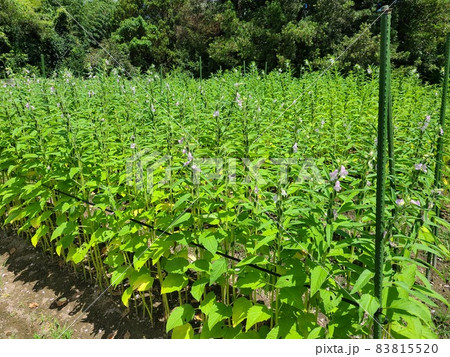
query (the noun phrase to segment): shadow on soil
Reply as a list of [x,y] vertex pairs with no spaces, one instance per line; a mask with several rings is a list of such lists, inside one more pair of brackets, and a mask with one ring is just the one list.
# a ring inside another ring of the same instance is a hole
[[[53,291],[59,302],[63,300],[64,304],[60,305],[54,301],[41,308],[52,310],[58,309],[62,315],[57,318],[68,326],[76,320],[76,316],[80,317],[79,322],[90,324],[92,329],[87,336],[78,336],[74,334],[73,338],[165,338],[165,324],[161,321],[162,311],[162,304],[154,308],[154,325],[152,326],[148,317],[143,318],[142,311],[137,315],[133,307],[128,311],[120,301],[120,296],[113,296],[109,292],[105,293],[92,282],[83,280],[66,266],[58,263],[58,258],[53,258],[28,244],[24,238],[18,238],[14,232],[3,228],[0,232],[0,256],[6,254],[7,258],[4,264],[7,270],[15,275],[13,283],[30,283],[34,292],[39,292],[44,289]],[[21,298],[12,295],[10,299]],[[153,301],[160,301],[156,297]]]

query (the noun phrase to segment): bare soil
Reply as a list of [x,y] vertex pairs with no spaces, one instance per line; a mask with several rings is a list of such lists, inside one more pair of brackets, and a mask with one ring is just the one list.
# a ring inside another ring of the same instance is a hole
[[[114,296],[107,292],[102,295],[103,290],[94,284],[84,281],[66,266],[35,248],[26,241],[10,231],[0,230],[0,338],[162,338],[166,337],[162,318],[156,318],[153,327],[147,317],[137,316],[135,312],[124,307],[120,300],[120,296]],[[155,311],[159,312],[160,306],[155,306]]]

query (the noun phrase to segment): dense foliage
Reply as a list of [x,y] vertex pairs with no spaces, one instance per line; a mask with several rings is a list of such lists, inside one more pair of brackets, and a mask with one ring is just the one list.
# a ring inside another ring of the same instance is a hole
[[[381,305],[385,322],[382,335],[397,338],[430,338],[436,336],[430,308],[449,303],[435,291],[424,275],[427,251],[449,260],[448,242],[433,234],[433,228],[450,229],[449,223],[434,215],[433,205],[448,205],[448,180],[442,193],[433,189],[435,139],[448,131],[437,126],[440,96],[437,87],[421,85],[416,73],[393,75],[396,175],[387,182],[384,289],[382,302],[373,297],[376,164],[376,139],[378,70],[357,70],[344,78],[336,72],[323,75],[306,72],[297,80],[287,71],[275,71],[266,76],[251,67],[245,76],[236,69],[200,82],[180,73],[164,79],[154,72],[128,80],[112,68],[90,74],[90,79],[77,78],[68,72],[51,79],[13,76],[2,82],[0,121],[1,220],[13,226],[34,245],[62,258],[87,277],[96,280],[101,286],[119,291],[126,306],[134,305],[151,319],[157,312],[155,301],[159,300],[173,338],[293,338],[346,338],[352,336],[371,337],[373,314]],[[140,18],[124,21],[116,36],[153,36],[153,28]],[[449,179],[449,165],[444,166],[444,178]]]
[[[350,70],[355,64],[364,67],[377,62],[379,23],[371,25],[379,14],[375,11],[384,2],[341,0],[273,0],[269,1],[249,0],[14,0],[0,0],[0,72],[10,69],[14,71],[25,66],[41,69],[41,53],[49,71],[68,68],[77,75],[85,74],[90,66],[101,67],[105,59],[111,63],[125,67],[129,74],[147,70],[153,65],[168,68],[182,68],[198,75],[198,61],[202,57],[204,74],[255,62],[259,69],[275,69],[289,61],[298,75],[303,69],[320,68],[325,66],[347,47],[353,45],[339,61],[341,69]],[[446,0],[399,0],[394,4],[393,21],[393,64],[415,66],[426,80],[437,81],[440,73],[445,36],[450,30],[450,3]]]

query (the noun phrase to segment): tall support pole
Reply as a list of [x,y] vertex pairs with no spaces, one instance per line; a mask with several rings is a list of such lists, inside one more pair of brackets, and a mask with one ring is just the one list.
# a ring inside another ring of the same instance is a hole
[[[442,169],[443,151],[445,128],[446,107],[448,96],[448,84],[450,65],[450,32],[447,36],[445,50],[445,66],[443,83],[442,96],[438,134],[436,154],[435,174],[434,183],[434,188],[437,190],[441,188],[442,180]],[[431,253],[428,253],[428,262],[435,267],[435,255]],[[438,217],[440,213],[439,205],[435,204],[435,215]],[[432,230],[434,235],[436,236],[438,232],[437,226],[433,226]],[[427,272],[427,277],[429,280],[431,270],[428,267]]]
[[199,74],[200,80],[202,80],[203,74],[202,62],[202,58],[203,57],[199,56]]
[[[378,127],[377,168],[377,186],[376,209],[375,257],[374,295],[381,304],[382,300],[383,277],[384,265],[384,252],[385,222],[384,218],[385,212],[386,164],[386,146],[387,122],[389,109],[390,93],[390,30],[391,10],[387,7],[382,7],[383,13],[381,19],[381,35],[380,58],[379,100]],[[376,340],[382,337],[382,322],[380,319],[382,312],[382,306],[376,312],[374,317],[373,336]]]

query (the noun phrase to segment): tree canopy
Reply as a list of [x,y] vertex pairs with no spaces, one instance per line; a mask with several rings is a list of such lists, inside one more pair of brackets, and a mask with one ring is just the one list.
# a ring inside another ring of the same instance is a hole
[[[288,64],[297,71],[304,66],[313,69],[325,66],[348,48],[337,64],[341,70],[348,70],[357,65],[365,67],[378,62],[379,25],[377,9],[385,3],[378,1],[324,0],[109,0],[0,0],[0,72],[15,71],[23,67],[39,70],[42,55],[48,72],[67,68],[80,75],[107,60],[114,65],[123,67],[130,74],[148,70],[152,65],[167,68],[181,68],[198,74],[198,61],[201,56],[204,73],[230,68],[254,61],[259,68],[273,69]],[[445,35],[450,31],[450,2],[446,0],[399,0],[394,5],[392,29],[393,66],[415,66],[426,80],[438,81],[443,60]]]

